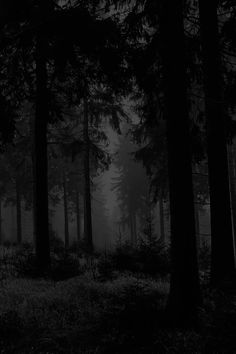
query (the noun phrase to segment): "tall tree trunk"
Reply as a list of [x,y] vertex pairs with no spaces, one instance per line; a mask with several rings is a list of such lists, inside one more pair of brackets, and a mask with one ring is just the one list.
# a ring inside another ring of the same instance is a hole
[[[47,40],[44,34],[39,30],[36,40],[36,110],[34,130],[34,176],[35,210],[36,255],[39,269],[42,272],[46,271],[50,265],[50,254],[49,231],[48,206],[48,171],[47,148],[47,133],[48,109],[47,74],[46,60],[47,46]],[[42,0],[39,6],[42,7],[41,12],[41,18],[43,21],[44,11],[43,2]]]
[[[199,204],[198,195],[197,191],[194,191],[194,197],[195,205],[194,203],[195,215],[195,221],[196,237],[197,247],[198,255],[199,255],[201,244],[200,226],[199,211]],[[195,164],[194,168],[194,172],[196,175],[200,173],[199,168],[197,164]]]
[[133,213],[131,202],[129,200],[128,205],[128,214],[130,230],[130,239],[132,246],[135,246],[135,229]]
[[133,221],[133,225],[134,239],[134,245],[137,246],[137,226],[136,215],[134,212],[132,217]]
[[130,237],[131,243],[134,247],[134,234],[133,221],[132,214],[133,213],[129,212],[129,216],[130,228]]
[[159,200],[159,209],[160,225],[160,241],[163,243],[165,243],[165,228],[164,211],[164,207],[162,195]]
[[204,80],[205,94],[205,104],[207,135],[207,143],[210,197],[211,225],[211,249],[212,253],[211,260],[211,277],[212,285],[216,286],[220,286],[226,281],[231,279],[235,274],[232,227],[230,204],[229,177],[228,173],[226,129],[225,116],[222,101],[223,97],[222,84],[221,61],[219,47],[218,21],[217,12],[217,1],[210,2],[205,0],[199,0],[202,52]]
[[16,206],[17,224],[17,243],[19,246],[22,242],[22,221],[21,204],[21,195],[19,182],[16,178]]
[[189,324],[196,320],[197,312],[197,308],[201,300],[197,258],[195,227],[193,186],[192,177],[192,157],[190,140],[188,111],[187,90],[185,46],[183,18],[183,4],[182,0],[164,0],[163,5],[161,23],[163,71],[164,70],[165,115],[167,122],[168,169],[169,177],[170,210],[171,222],[171,259],[172,267],[170,283],[170,292],[167,307],[168,313],[175,324]]
[[85,240],[87,247],[88,252],[93,252],[93,248],[92,227],[91,203],[91,196],[90,173],[90,150],[89,127],[89,119],[88,106],[87,97],[84,100],[84,125],[83,129],[84,147],[84,234]]
[[64,228],[65,246],[65,250],[68,251],[69,247],[69,230],[68,213],[68,208],[67,191],[67,187],[66,174],[64,171],[63,176],[63,186],[64,204]]
[[234,253],[235,255],[236,245],[236,177],[235,158],[235,154],[234,143],[228,147],[228,154],[229,172],[230,184],[231,204],[231,212],[233,224],[234,247]]
[[34,177],[35,179],[34,167],[35,169],[35,160],[34,145],[34,141],[35,123],[35,116],[32,116],[30,123],[31,144],[31,152],[32,170],[32,184],[33,188],[32,199],[32,214],[33,232],[33,243],[36,248],[36,210],[35,201],[36,195],[35,182]]
[[2,221],[2,197],[0,197],[0,245],[2,245],[4,240],[3,241],[3,236]]
[[81,235],[80,231],[81,227],[80,218],[80,194],[78,190],[76,193],[76,212],[77,228],[77,242],[79,243],[81,239]]
[[200,228],[199,211],[199,205],[196,201],[195,206],[195,220],[196,234],[197,250],[199,255],[201,245],[200,238],[201,237],[200,234]]

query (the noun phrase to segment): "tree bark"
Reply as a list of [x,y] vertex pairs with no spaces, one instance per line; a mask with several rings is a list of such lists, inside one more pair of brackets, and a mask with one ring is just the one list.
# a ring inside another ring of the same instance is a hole
[[22,242],[22,221],[21,204],[21,195],[19,182],[16,178],[16,206],[17,224],[17,243],[19,246]]
[[34,246],[36,249],[36,196],[35,179],[34,181],[35,175],[35,160],[34,145],[34,141],[35,123],[35,117],[32,117],[31,124],[31,159],[33,168],[32,169],[33,188],[32,203],[32,213],[33,231],[33,240]]
[[164,198],[160,197],[159,202],[159,209],[160,225],[160,239],[161,243],[165,243],[165,227],[164,212],[164,208],[163,199]]
[[4,240],[3,241],[3,237],[2,222],[2,197],[0,197],[0,245],[2,245]]
[[76,212],[77,228],[77,242],[79,243],[81,240],[81,235],[80,231],[81,227],[80,218],[80,195],[78,190],[76,193]]
[[90,173],[90,150],[89,127],[89,119],[88,106],[87,98],[84,99],[84,124],[83,128],[84,148],[84,235],[88,253],[93,253],[93,247],[92,226],[91,203],[91,196]]
[[234,143],[228,147],[228,154],[229,172],[230,184],[231,204],[231,212],[233,224],[233,229],[234,247],[234,254],[235,256],[236,244],[236,178],[235,159],[235,154]]
[[137,226],[136,215],[134,212],[132,217],[133,221],[133,225],[134,239],[134,245],[137,246]]
[[199,207],[198,203],[195,203],[195,220],[196,234],[197,250],[198,254],[199,254],[201,246],[201,244],[200,237],[201,239],[200,232],[200,228],[199,211]]
[[67,187],[66,174],[64,171],[63,176],[63,186],[64,204],[64,228],[65,246],[65,250],[68,251],[69,247],[69,230],[68,213],[68,208],[67,191]]
[[129,212],[129,216],[130,228],[130,237],[131,243],[134,247],[134,236],[133,221],[131,212]]
[[[169,178],[170,209],[171,225],[171,262],[172,266],[170,284],[170,290],[167,307],[167,312],[171,318],[171,322],[180,325],[189,325],[195,321],[197,316],[197,308],[201,300],[197,257],[195,227],[193,186],[192,177],[192,157],[190,139],[187,95],[186,60],[186,50],[184,36],[183,13],[183,5],[182,0],[164,0],[163,5],[160,27],[162,39],[162,57],[164,74],[165,116],[167,123],[168,170]],[[183,205],[186,207],[183,213]]]
[[[49,231],[48,206],[48,171],[47,148],[47,124],[49,112],[48,109],[47,74],[46,60],[47,44],[47,39],[40,29],[36,38],[36,109],[34,131],[34,174],[35,212],[36,254],[39,270],[40,271],[45,272],[50,267],[50,254]],[[44,8],[44,2],[40,1],[41,13],[40,15],[42,20],[45,13]]]
[[131,201],[129,199],[128,204],[129,221],[130,229],[130,239],[132,246],[135,246],[136,244],[136,225],[135,214],[134,214]]
[[205,95],[205,108],[206,118],[207,140],[208,163],[209,177],[210,200],[211,222],[211,281],[213,286],[221,286],[227,281],[231,280],[235,275],[234,255],[230,201],[229,180],[227,154],[226,123],[222,100],[223,100],[223,94],[222,90],[223,82],[222,69],[219,46],[218,20],[217,13],[217,2],[211,2],[204,0],[199,0],[202,52]]

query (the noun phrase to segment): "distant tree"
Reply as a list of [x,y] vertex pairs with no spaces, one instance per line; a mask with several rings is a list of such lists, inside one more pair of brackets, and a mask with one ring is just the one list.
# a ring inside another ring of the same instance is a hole
[[84,150],[83,154],[84,174],[84,236],[87,244],[87,248],[89,252],[93,252],[93,245],[92,228],[92,224],[91,201],[91,191],[90,186],[91,182],[90,175],[90,156],[91,148],[90,144],[89,127],[89,110],[87,96],[84,100],[84,109],[83,116],[84,114],[83,126],[83,136]]
[[[166,132],[166,126],[165,121],[161,119],[157,122],[157,117],[154,115],[146,117],[146,120],[142,115],[141,121],[138,126],[134,126],[133,132],[133,136],[139,147],[135,154],[137,160],[142,162],[150,179],[150,191],[153,204],[158,202],[159,206],[160,236],[163,243],[165,240],[165,215],[164,204],[167,199],[168,201],[168,182],[167,159]],[[141,115],[145,108],[145,104],[141,109]]]
[[132,245],[137,245],[137,235],[138,237],[137,227],[138,217],[146,212],[145,210],[146,206],[146,199],[149,194],[149,182],[144,169],[141,164],[136,161],[134,156],[136,147],[131,140],[131,136],[128,132],[128,124],[122,128],[124,136],[119,137],[118,151],[114,163],[117,169],[118,176],[113,178],[113,190],[116,192],[121,212],[121,223],[123,227],[127,225],[130,231]]
[[[29,153],[29,138],[25,130],[26,135],[22,136],[19,130],[19,134],[14,138],[14,146],[11,144],[5,146],[5,151],[1,155],[1,173],[0,178],[2,185],[2,201],[4,201],[6,205],[9,204],[15,205],[16,209],[17,240],[18,245],[22,243],[22,215],[23,201],[24,203],[24,208],[29,209],[32,204],[32,170],[31,157]],[[18,129],[20,124],[18,122]],[[23,127],[24,123],[22,123]]]
[[[105,83],[111,86],[116,90],[120,85],[127,86],[124,80],[124,74],[123,58],[121,54],[122,41],[117,24],[112,17],[104,19],[97,7],[100,2],[74,3],[67,1],[61,6],[53,1],[40,1],[36,3],[28,1],[22,3],[21,11],[16,15],[18,7],[16,2],[12,1],[9,6],[3,3],[2,22],[8,25],[4,30],[2,44],[4,48],[12,46],[17,42],[18,49],[17,53],[22,53],[24,63],[22,87],[27,83],[29,76],[31,82],[30,95],[35,104],[35,118],[33,126],[34,140],[33,172],[34,176],[34,208],[36,251],[39,269],[43,271],[49,268],[50,262],[50,257],[48,223],[48,199],[47,168],[47,125],[51,116],[52,93],[51,89],[52,81],[58,78],[67,81],[63,77],[64,70],[67,65],[77,68],[78,73],[83,73],[85,63],[91,60],[90,75],[96,82],[96,76],[101,84]],[[84,95],[83,85],[79,87],[76,80],[77,90],[81,99]],[[14,55],[15,67],[19,67],[19,58]],[[29,55],[24,55],[27,50]],[[13,10],[15,5],[16,14]]]
[[207,163],[206,161],[198,162],[200,161],[193,163],[193,170],[194,192],[195,214],[196,239],[197,237],[197,247],[198,251],[200,250],[201,246],[201,240],[200,219],[200,213],[205,209],[203,209],[205,204],[209,202],[209,196],[208,173],[208,168]]
[[84,177],[84,236],[87,243],[88,249],[91,253],[93,251],[92,232],[92,220],[91,197],[91,192],[90,188],[91,182],[91,168],[90,163],[95,171],[107,169],[111,161],[110,154],[106,151],[109,141],[104,129],[104,125],[109,124],[115,130],[119,132],[120,128],[120,121],[125,115],[124,111],[122,110],[118,100],[112,95],[103,90],[100,93],[98,89],[84,100],[83,121],[83,155],[84,171],[83,169]]

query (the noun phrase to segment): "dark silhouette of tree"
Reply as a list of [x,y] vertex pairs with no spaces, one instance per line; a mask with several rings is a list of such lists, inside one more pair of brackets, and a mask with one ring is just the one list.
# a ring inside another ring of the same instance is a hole
[[[153,142],[158,128],[158,117],[163,115],[166,122],[166,127],[168,162],[169,191],[171,226],[171,258],[172,266],[170,291],[167,309],[172,318],[179,323],[191,323],[196,319],[197,309],[201,299],[198,270],[195,227],[194,202],[192,174],[192,152],[190,112],[187,93],[188,85],[187,64],[189,60],[187,49],[187,42],[184,30],[185,3],[180,0],[173,2],[168,0],[159,2],[150,0],[145,2],[137,1],[131,4],[125,22],[130,40],[132,53],[130,62],[138,85],[145,94],[146,98],[149,119],[153,119],[155,129],[153,131]],[[182,205],[186,206],[186,213],[182,213]],[[117,1],[116,3],[128,5],[125,1]]]
[[209,172],[210,205],[211,213],[211,247],[212,251],[211,258],[211,280],[213,285],[217,286],[226,280],[232,278],[235,274],[234,254],[230,202],[229,179],[227,153],[227,132],[225,111],[223,105],[223,93],[222,89],[223,81],[222,64],[220,54],[219,32],[218,28],[217,1],[210,4],[204,1],[199,0],[200,21],[201,29],[202,57],[204,78],[205,100],[205,107],[207,130],[207,148]]
[[208,174],[208,168],[206,160],[201,162],[198,162],[193,165],[193,170],[194,192],[195,214],[196,237],[197,239],[197,249],[199,253],[199,251],[201,247],[201,242],[200,221],[200,214],[203,210],[204,205],[209,202],[209,195]]
[[76,193],[76,216],[77,232],[77,240],[78,244],[80,243],[81,239],[81,205],[80,198],[81,194],[78,187],[77,186]]
[[[50,264],[50,251],[49,230],[48,207],[48,170],[47,147],[47,127],[49,115],[48,90],[47,56],[48,46],[48,39],[44,30],[40,26],[36,33],[35,63],[36,67],[36,103],[34,129],[34,164],[33,168],[34,180],[35,208],[35,237],[36,255],[39,269],[43,272],[49,268]],[[50,7],[48,2],[42,1],[38,1],[38,12],[37,14],[39,23],[43,23],[50,14]]]
[[236,172],[235,153],[235,146],[233,141],[232,143],[228,148],[228,157],[229,169],[230,189],[231,202],[232,214],[233,227],[234,241],[234,248],[236,245],[236,198]]
[[164,211],[164,207],[163,198],[164,197],[160,196],[159,201],[159,207],[160,223],[160,239],[162,243],[165,243],[166,239],[165,234],[165,224]]
[[93,253],[92,225],[91,202],[91,195],[90,186],[91,182],[90,177],[90,148],[89,125],[89,117],[88,102],[86,97],[84,100],[84,109],[83,116],[84,114],[83,129],[84,154],[84,162],[83,160],[84,166],[84,236],[87,246],[88,252]]
[[[53,80],[63,77],[66,66],[70,65],[76,70],[79,76],[83,76],[84,68],[89,60],[91,61],[86,79],[94,82],[105,83],[111,86],[116,90],[120,87],[126,87],[127,83],[120,74],[125,72],[123,64],[124,60],[120,50],[122,43],[121,37],[116,23],[111,17],[103,19],[97,11],[98,2],[89,3],[67,3],[63,6],[59,6],[52,1],[38,1],[37,3],[25,2],[20,15],[10,14],[10,10],[14,7],[14,1],[9,6],[4,7],[6,20],[11,24],[4,33],[2,47],[10,46],[14,44],[12,37],[16,40],[19,48],[30,52],[29,59],[31,64],[24,58],[27,63],[23,76],[23,83],[26,83],[29,76],[34,76],[32,89],[35,85],[35,120],[33,126],[34,134],[33,153],[34,194],[36,254],[39,268],[43,271],[50,266],[50,257],[48,223],[47,141],[47,125],[50,119],[56,118],[51,116],[51,108],[53,96],[51,89]],[[79,99],[86,97],[83,85],[79,85],[75,79]],[[34,101],[34,93],[30,92],[31,97]],[[1,131],[6,132],[6,127]],[[34,54],[32,59],[32,51]]]
[[64,225],[65,243],[65,250],[68,251],[69,245],[69,228],[68,211],[68,201],[67,184],[67,175],[65,171],[63,174],[63,190],[64,208]]
[[[187,96],[186,55],[186,44],[184,36],[183,4],[182,1],[163,1],[160,27],[162,44],[162,55],[164,75],[164,92],[165,102],[164,107],[167,126],[168,165],[171,223],[171,257],[172,267],[170,285],[170,292],[168,302],[168,310],[171,317],[179,323],[190,323],[196,319],[197,308],[201,301],[197,259],[195,227],[193,187],[192,180],[192,159],[190,137],[190,127]],[[182,213],[182,205],[186,205],[186,213]],[[173,52],[175,57],[173,62]]]
[[29,141],[28,136],[19,136],[19,133],[14,140],[14,146],[11,144],[6,145],[5,150],[1,155],[1,173],[0,178],[2,186],[1,198],[5,205],[10,204],[16,206],[17,243],[22,244],[22,211],[23,207],[27,210],[30,208],[32,199],[32,168],[29,153],[28,154]]

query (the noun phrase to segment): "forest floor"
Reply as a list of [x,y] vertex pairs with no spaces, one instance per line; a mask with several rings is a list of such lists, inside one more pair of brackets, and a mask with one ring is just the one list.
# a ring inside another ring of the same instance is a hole
[[92,257],[79,256],[75,253],[65,254],[53,253],[51,271],[46,278],[40,278],[34,263],[35,257],[29,248],[2,248],[0,254],[0,354],[125,354],[133,354],[202,353],[211,354],[236,353],[236,289],[225,292],[214,291],[207,286],[209,259],[207,250],[202,251],[201,275],[204,303],[199,312],[199,325],[197,330],[183,329],[174,329],[166,326],[164,311],[169,291],[169,282],[168,253],[160,253],[159,246],[149,248],[142,247],[140,253],[127,247],[115,254]]
[[115,279],[109,280],[95,279],[93,274],[89,273],[66,280],[56,282],[51,280],[18,278],[4,279],[0,287],[0,353],[18,354],[45,353],[77,353],[81,354],[104,353],[110,354],[117,353],[141,353],[145,354],[184,353],[236,353],[236,293],[228,294],[204,290],[205,303],[200,313],[201,325],[198,331],[188,330],[174,330],[163,328],[162,323],[163,311],[168,293],[168,281],[163,279],[155,280],[150,277],[125,273],[116,275]]

